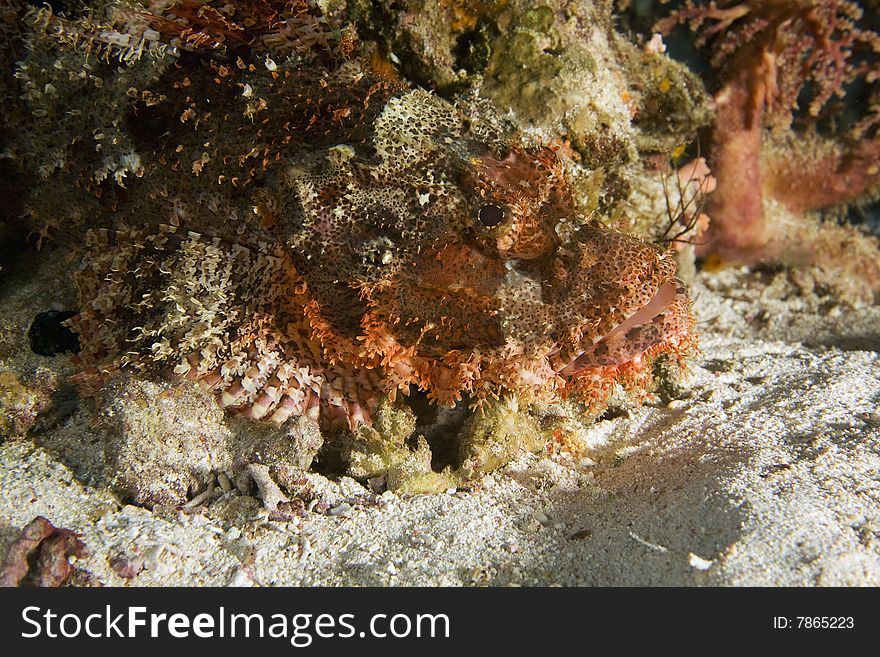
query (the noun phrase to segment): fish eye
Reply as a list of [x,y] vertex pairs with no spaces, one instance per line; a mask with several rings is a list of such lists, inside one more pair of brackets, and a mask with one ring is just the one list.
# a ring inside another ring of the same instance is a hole
[[481,207],[478,213],[478,219],[481,225],[485,227],[490,228],[497,226],[503,222],[505,213],[503,208],[494,204],[486,204]]

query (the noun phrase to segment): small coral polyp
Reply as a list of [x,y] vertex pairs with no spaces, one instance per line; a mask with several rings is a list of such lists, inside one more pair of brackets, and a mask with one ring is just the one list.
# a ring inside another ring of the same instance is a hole
[[[580,214],[572,201],[565,150],[523,139],[478,104],[455,104],[371,72],[354,59],[351,32],[329,28],[313,6],[268,1],[248,3],[154,3],[133,14],[126,6],[107,3],[104,18],[74,21],[32,11],[33,48],[18,72],[31,112],[18,137],[19,164],[34,173],[26,202],[30,226],[80,252],[84,264],[76,277],[82,307],[72,323],[82,338],[76,379],[87,392],[99,392],[116,371],[200,381],[230,411],[280,424],[295,416],[313,417],[329,430],[369,427],[380,404],[421,390],[433,404],[484,406],[511,394],[527,404],[573,397],[595,407],[619,384],[643,393],[652,383],[652,362],[661,354],[678,363],[695,349],[690,304],[671,251],[611,230]],[[99,146],[83,149],[72,136],[73,125]],[[135,35],[150,48],[131,46]],[[57,99],[45,89],[64,90]]]

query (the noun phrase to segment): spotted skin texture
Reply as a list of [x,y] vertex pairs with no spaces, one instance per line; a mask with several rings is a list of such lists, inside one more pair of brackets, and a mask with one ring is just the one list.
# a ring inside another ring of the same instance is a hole
[[[98,115],[90,128],[116,140],[104,150],[76,149],[56,137],[65,160],[26,192],[29,224],[46,236],[72,245],[84,262],[76,278],[82,307],[72,323],[81,338],[77,380],[84,390],[98,394],[112,372],[125,368],[149,376],[193,378],[215,391],[220,405],[249,417],[281,423],[294,416],[311,415],[330,428],[367,425],[380,400],[421,391],[435,404],[482,404],[510,393],[527,402],[551,402],[570,394],[590,404],[603,402],[617,382],[641,390],[651,384],[651,363],[659,353],[678,360],[694,349],[687,291],[675,278],[675,258],[661,248],[606,229],[577,215],[567,183],[567,162],[559,148],[527,144],[468,104],[454,105],[434,95],[370,73],[353,60],[275,60],[254,48],[248,58],[184,52],[125,65],[92,68],[101,85],[85,80],[72,101],[84,108],[105,106],[109,94],[127,94],[110,116]],[[21,151],[47,152],[46,133],[38,118],[23,128]],[[36,89],[53,72],[28,71]],[[68,66],[77,56],[44,46]]]

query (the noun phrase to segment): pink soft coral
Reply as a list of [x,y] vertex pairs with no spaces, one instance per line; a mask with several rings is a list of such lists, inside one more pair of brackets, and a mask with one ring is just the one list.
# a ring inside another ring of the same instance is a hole
[[[767,222],[767,204],[779,203],[790,217],[831,206],[844,205],[878,191],[880,183],[877,94],[852,129],[821,139],[814,125],[831,107],[831,99],[844,96],[848,86],[860,80],[870,85],[880,78],[880,36],[858,26],[863,11],[851,0],[721,0],[717,2],[689,2],[656,27],[667,34],[677,23],[686,23],[697,32],[697,46],[708,46],[712,64],[720,73],[720,87],[716,95],[717,117],[712,138],[710,162],[719,184],[706,209],[712,218],[709,249],[728,260],[744,262],[785,259],[793,238],[790,227],[782,228],[780,222]],[[797,114],[813,125],[792,127]],[[803,253],[803,244],[793,249]]]

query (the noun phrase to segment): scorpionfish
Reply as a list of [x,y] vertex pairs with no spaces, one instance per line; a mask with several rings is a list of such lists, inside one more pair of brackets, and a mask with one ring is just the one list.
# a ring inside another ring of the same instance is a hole
[[690,304],[671,252],[579,216],[571,189],[564,149],[525,140],[475,101],[451,102],[390,77],[358,60],[354,34],[332,28],[311,3],[261,1],[230,3],[184,1],[108,4],[105,16],[66,20],[45,9],[32,12],[30,53],[16,71],[28,112],[12,150],[27,182],[20,191],[28,224],[43,235],[76,248],[84,263],[75,277],[81,305],[72,323],[81,340],[76,381],[93,393],[118,369],[197,380],[215,392],[220,405],[251,418],[281,423],[294,416],[312,416],[330,428],[366,425],[381,400],[418,391],[436,405],[483,404],[508,393],[530,404],[571,396],[589,403],[602,401],[619,382],[637,388],[650,384],[652,362],[659,353],[678,360],[694,349]]

